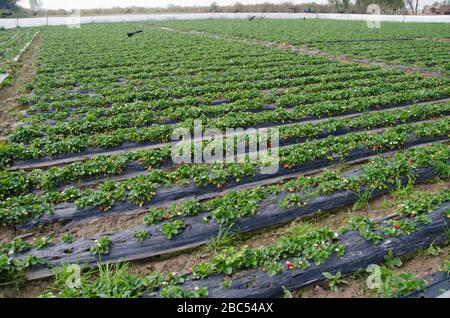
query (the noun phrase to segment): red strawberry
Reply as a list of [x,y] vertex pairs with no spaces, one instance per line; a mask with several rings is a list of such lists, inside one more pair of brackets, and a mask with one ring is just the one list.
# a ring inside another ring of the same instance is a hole
[[286,261],[286,266],[287,264],[288,269],[292,269],[295,265],[295,264],[289,261]]

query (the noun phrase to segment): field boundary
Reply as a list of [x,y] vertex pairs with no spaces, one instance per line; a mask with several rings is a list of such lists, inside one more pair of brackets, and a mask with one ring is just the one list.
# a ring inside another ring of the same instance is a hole
[[415,23],[450,23],[450,18],[444,15],[440,16],[436,15],[431,16],[423,15],[418,16],[414,15],[385,15],[363,14],[314,13],[266,13],[250,12],[248,13],[177,13],[147,14],[109,15],[69,17],[44,17],[34,18],[4,19],[0,20],[0,26],[10,29],[20,27],[54,26],[63,25],[72,25],[75,23],[83,24],[104,23],[141,22],[176,20],[222,19],[247,19],[254,16],[266,19],[294,19],[298,20],[305,19],[325,19],[349,21],[369,21],[392,22]]

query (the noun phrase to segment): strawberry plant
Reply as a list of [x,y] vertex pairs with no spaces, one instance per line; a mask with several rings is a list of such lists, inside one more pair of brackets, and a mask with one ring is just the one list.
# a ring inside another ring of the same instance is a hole
[[74,236],[68,233],[64,233],[61,238],[62,241],[69,244],[72,243],[73,243],[74,239],[75,239]]
[[48,245],[52,243],[53,239],[53,237],[49,236],[45,237],[41,237],[35,240],[34,244],[35,248],[39,250],[48,247]]
[[14,260],[7,255],[0,252],[0,283],[6,283],[13,282],[18,284],[22,281],[27,270],[32,267],[39,264],[43,264],[43,262],[40,258],[33,256],[27,256],[21,259]]
[[151,208],[144,217],[144,224],[149,225],[156,224],[162,221],[164,217],[165,211],[164,209],[156,208]]
[[145,230],[139,230],[141,231],[136,231],[134,234],[134,238],[138,241],[142,241],[147,239],[149,236],[149,232]]
[[171,239],[175,236],[179,234],[184,230],[185,226],[182,220],[174,220],[174,221],[163,224],[161,228],[161,232],[165,235],[167,239]]
[[394,256],[393,251],[391,250],[389,250],[384,259],[385,263],[386,266],[391,269],[395,269],[397,267],[401,267],[403,264],[400,258]]
[[225,288],[230,288],[232,285],[232,279],[229,278],[225,278],[222,282],[221,287],[227,289]]
[[416,222],[413,220],[401,219],[403,220],[389,220],[387,223],[388,226],[383,229],[384,235],[391,237],[396,236],[398,236],[406,234],[410,234],[416,231]]
[[0,252],[1,254],[12,255],[18,253],[24,252],[30,249],[32,246],[31,244],[25,241],[20,238],[19,238],[17,239],[16,239],[11,242],[2,244],[0,247]]
[[381,282],[380,286],[376,290],[377,294],[383,297],[398,297],[403,296],[418,290],[424,289],[426,286],[426,282],[423,280],[416,277],[415,275],[407,273],[402,273],[398,274],[386,267],[381,267]]
[[379,232],[378,225],[367,217],[363,216],[359,216],[352,219],[349,226],[350,229],[358,231],[363,238],[370,241],[374,244],[379,244],[383,240],[383,236]]
[[328,280],[328,286],[329,286],[331,291],[336,292],[339,290],[337,285],[348,284],[348,281],[344,280],[342,277],[342,276],[341,272],[338,272],[334,275],[328,272],[325,272],[321,274]]
[[277,262],[267,262],[263,264],[263,267],[264,269],[270,277],[274,276],[282,272],[284,268],[282,264]]
[[202,288],[196,287],[194,288],[184,289],[178,286],[169,286],[164,288],[163,288],[160,293],[160,294],[162,298],[203,298],[208,296],[208,288],[206,287],[200,287]]
[[111,239],[107,236],[101,236],[101,237],[93,243],[95,244],[91,246],[90,251],[91,254],[100,256],[109,254],[111,243]]

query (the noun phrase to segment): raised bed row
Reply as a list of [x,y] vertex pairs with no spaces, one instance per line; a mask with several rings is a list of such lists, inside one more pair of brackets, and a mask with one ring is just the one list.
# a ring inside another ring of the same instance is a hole
[[[434,123],[422,124],[415,126],[399,126],[377,134],[362,133],[340,137],[333,137],[308,144],[295,145],[281,149],[279,162],[275,162],[275,171],[266,172],[254,164],[214,165],[210,167],[203,165],[195,166],[181,165],[178,170],[171,172],[158,171],[119,183],[110,182],[99,189],[82,191],[72,188],[60,193],[51,192],[43,196],[30,195],[10,198],[3,202],[1,212],[3,221],[12,224],[22,223],[27,217],[38,217],[45,213],[57,213],[42,216],[40,221],[32,220],[29,225],[56,219],[55,215],[72,219],[79,217],[85,218],[91,215],[101,215],[100,211],[123,212],[128,210],[137,211],[136,206],[144,207],[196,195],[215,194],[246,185],[251,186],[258,182],[272,182],[278,178],[319,169],[341,162],[350,162],[365,159],[373,155],[426,143],[440,141],[448,139],[448,124],[445,119]],[[58,202],[75,202],[67,204],[58,205]]]
[[416,291],[404,297],[407,298],[436,298],[441,296],[445,298],[449,296],[442,296],[450,291],[450,273],[446,272],[437,272],[425,279],[430,282],[429,283],[426,288],[427,289]]
[[[132,150],[145,150],[161,148],[175,143],[174,142],[168,143],[149,142],[140,144],[132,143],[125,143],[118,147],[113,147],[108,149],[102,148],[90,149],[81,151],[77,154],[57,155],[53,157],[42,157],[38,159],[16,160],[12,163],[14,167],[7,169],[11,171],[22,169],[44,168],[58,165],[62,165],[85,160],[95,157],[102,156],[109,156],[116,155],[128,152]],[[445,97],[431,101],[413,104],[407,103],[389,105],[382,108],[376,107],[369,108],[369,111],[375,113],[387,110],[394,110],[424,105],[422,106],[443,102],[447,102],[448,98]],[[284,125],[284,121],[278,122],[274,122],[263,125],[257,125],[261,128],[268,127],[288,127],[299,123],[322,122],[328,119],[314,116],[303,117],[303,118]],[[6,164],[17,156],[13,153],[27,151],[26,148],[19,146],[20,149],[5,149],[2,160]],[[346,119],[354,117],[362,113],[359,111],[347,111],[335,117],[337,119]]]
[[[79,163],[72,164],[57,168],[55,167],[47,171],[35,170],[28,172],[3,173],[0,178],[3,185],[0,189],[0,198],[27,193],[36,190],[56,190],[61,191],[68,186],[85,187],[91,187],[107,180],[119,181],[142,175],[148,174],[147,169],[164,168],[169,168],[174,165],[170,158],[170,147],[139,152],[129,152],[125,154],[107,157],[99,157]],[[284,126],[280,127],[280,139],[277,145],[272,143],[272,148],[286,146],[304,142],[310,139],[321,139],[331,136],[338,136],[359,131],[369,131],[381,127],[388,127],[408,123],[417,123],[428,119],[450,114],[450,104],[424,106],[416,106],[406,109],[384,112],[376,112],[361,116],[349,117],[345,119],[321,121],[313,123]]]
[[[203,244],[215,236],[228,225],[213,220],[209,212],[190,217],[180,217],[183,223],[184,230],[169,240],[161,230],[161,225],[139,226],[110,235],[111,246],[108,254],[101,257],[104,261],[113,262],[140,259],[163,254],[196,246]],[[251,216],[238,218],[234,223],[234,228],[241,232],[247,232],[291,221],[298,217],[314,214],[318,211],[328,211],[355,203],[360,199],[360,194],[369,190],[372,199],[387,193],[395,185],[391,183],[378,185],[364,186],[357,191],[339,190],[307,199],[302,199],[305,204],[297,205],[280,206],[280,202],[286,201],[290,191],[285,190],[271,194],[257,202],[257,208]],[[86,263],[93,266],[98,261],[98,257],[90,253],[90,248],[101,235],[88,238],[81,238],[70,244],[66,243],[59,243],[42,250],[35,250],[25,255],[33,255],[44,258],[49,266],[56,266],[62,263]],[[398,181],[404,185],[414,176],[415,183],[421,183],[439,176],[436,167],[424,167],[411,170]],[[33,269],[28,278],[36,278],[49,275],[48,269]],[[397,159],[390,159],[382,163],[378,163],[387,167],[391,165],[393,175],[398,174],[395,169],[400,169],[404,164],[391,164]],[[362,178],[364,169],[343,174],[344,179]],[[135,240],[135,233],[144,230],[149,234],[149,238],[142,241]],[[426,149],[416,151],[427,153]],[[228,197],[232,198],[234,194],[230,193]],[[411,159],[415,153],[411,152]]]
[[[72,203],[62,204],[55,206],[51,214],[46,214],[36,219],[31,219],[22,224],[15,226],[19,229],[29,229],[41,224],[47,224],[57,222],[77,220],[114,214],[138,214],[144,212],[147,208],[162,206],[174,201],[190,199],[200,197],[213,197],[234,189],[276,182],[296,175],[316,172],[321,169],[331,166],[338,163],[356,163],[363,162],[375,155],[389,151],[390,150],[378,151],[374,151],[366,149],[351,150],[349,155],[344,159],[337,159],[330,160],[324,159],[315,161],[289,169],[280,167],[277,173],[269,174],[258,173],[252,177],[244,177],[238,182],[231,180],[224,186],[219,189],[217,186],[211,185],[200,187],[193,183],[185,185],[179,185],[157,188],[151,202],[147,202],[140,207],[128,202],[116,202],[112,208],[106,212],[102,212],[98,207],[94,207],[81,209],[76,208]],[[399,149],[406,149],[414,146],[423,145],[439,141],[448,140],[448,136],[443,136],[436,138],[423,138],[409,141]]]
[[[284,270],[280,273],[270,277],[266,272],[255,270],[244,271],[232,276],[232,285],[224,289],[223,284],[225,275],[217,275],[207,279],[195,280],[189,280],[179,286],[184,289],[207,288],[209,297],[216,298],[269,298],[282,296],[285,289],[295,291],[325,281],[324,272],[335,273],[339,272],[343,275],[347,275],[373,264],[378,264],[383,262],[386,255],[390,251],[397,256],[406,255],[427,247],[432,243],[439,245],[448,242],[444,231],[449,225],[449,221],[444,215],[444,211],[450,208],[450,203],[444,203],[429,214],[431,223],[420,226],[419,230],[409,235],[384,239],[380,244],[376,245],[365,239],[357,232],[351,231],[342,235],[339,240],[346,248],[345,254],[340,257],[334,256],[321,265],[312,265],[307,269],[289,269],[283,264]],[[158,297],[158,293],[148,293],[147,297]]]

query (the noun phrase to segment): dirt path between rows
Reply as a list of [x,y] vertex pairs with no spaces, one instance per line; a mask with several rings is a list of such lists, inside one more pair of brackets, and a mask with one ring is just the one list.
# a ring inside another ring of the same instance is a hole
[[235,36],[224,36],[219,34],[215,34],[204,31],[186,31],[164,27],[159,27],[159,29],[171,32],[175,32],[185,34],[189,34],[207,37],[222,40],[235,42],[250,45],[258,45],[273,48],[277,48],[310,55],[323,57],[329,60],[344,63],[352,63],[383,67],[390,69],[399,69],[407,73],[419,73],[426,77],[442,77],[446,75],[444,73],[427,70],[423,68],[394,64],[390,64],[382,62],[365,59],[356,59],[348,57],[344,55],[337,55],[325,52],[321,50],[310,48],[303,46],[297,46],[287,43],[283,43],[252,39],[248,39]]
[[32,81],[36,73],[38,62],[37,58],[39,49],[42,42],[42,34],[39,32],[21,58],[20,64],[14,68],[12,74],[11,73],[12,80],[11,84],[0,89],[0,139],[4,139],[17,122],[16,116],[19,112],[24,110],[25,108],[18,103],[18,99],[25,94],[29,93],[29,88],[28,86]]

